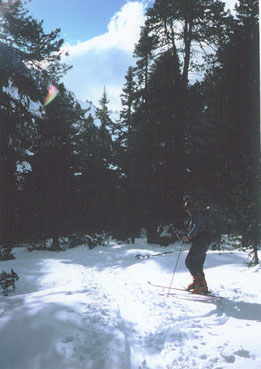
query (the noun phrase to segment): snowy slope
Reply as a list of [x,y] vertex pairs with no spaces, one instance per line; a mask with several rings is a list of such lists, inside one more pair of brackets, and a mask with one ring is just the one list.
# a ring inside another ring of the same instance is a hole
[[[261,265],[249,269],[244,263],[248,255],[242,251],[209,252],[205,266],[207,280],[212,291],[223,296],[223,300],[208,300],[204,301],[182,292],[167,296],[168,291],[149,286],[147,280],[169,286],[180,245],[177,243],[166,248],[146,244],[145,239],[138,239],[134,245],[121,245],[111,242],[109,246],[100,246],[91,250],[84,246],[58,253],[43,251],[28,252],[25,248],[15,249],[16,259],[0,263],[1,269],[9,272],[12,267],[20,278],[16,285],[16,291],[11,291],[8,297],[0,296],[0,369],[200,369],[261,369]],[[182,287],[190,283],[190,277],[184,265],[186,252],[183,248],[172,286]],[[173,253],[136,260],[135,254],[154,255],[163,251],[172,251]]]

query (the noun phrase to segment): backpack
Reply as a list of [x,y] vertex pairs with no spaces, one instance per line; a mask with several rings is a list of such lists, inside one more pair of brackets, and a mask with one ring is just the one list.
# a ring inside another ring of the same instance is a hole
[[219,245],[221,242],[222,228],[220,215],[216,209],[212,209],[208,207],[204,211],[205,216],[206,214],[206,227],[208,238],[208,242],[210,246],[215,245],[213,244]]

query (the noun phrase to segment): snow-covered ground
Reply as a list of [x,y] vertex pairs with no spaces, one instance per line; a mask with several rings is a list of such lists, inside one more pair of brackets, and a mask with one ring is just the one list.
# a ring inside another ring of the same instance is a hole
[[[90,250],[87,246],[82,246],[62,252],[38,251],[28,252],[25,247],[15,249],[16,259],[0,263],[0,269],[10,272],[11,267],[21,277],[16,284],[16,290],[0,298],[0,369],[202,369],[261,369],[261,265],[249,268],[244,263],[247,259],[247,254],[241,251],[208,252],[205,268],[206,276],[209,286],[215,294],[223,296],[221,300],[208,299],[194,296],[181,292],[174,295],[160,288],[151,287],[147,281],[169,286],[180,246],[179,242],[166,248],[147,244],[145,239],[137,239],[134,245],[121,245],[111,242],[109,246],[100,246]],[[178,287],[186,286],[192,280],[184,265],[186,251],[183,249],[172,285]],[[167,251],[172,253],[140,259],[135,258],[136,255],[152,255]]]

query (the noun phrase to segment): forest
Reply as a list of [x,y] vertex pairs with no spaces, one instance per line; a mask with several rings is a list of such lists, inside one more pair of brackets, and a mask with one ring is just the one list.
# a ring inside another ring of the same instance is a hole
[[[242,236],[242,245],[252,249],[257,263],[257,249],[260,244],[261,216],[260,132],[259,15],[258,0],[238,0],[234,13],[226,11],[224,2],[217,0],[155,0],[154,5],[147,9],[145,25],[141,28],[139,41],[136,45],[134,53],[136,63],[127,70],[121,96],[122,107],[117,119],[112,118],[106,86],[94,113],[81,107],[76,97],[61,81],[62,77],[71,67],[64,62],[59,28],[46,34],[42,22],[36,21],[26,9],[26,2],[17,1],[3,7],[4,1],[0,0],[0,226],[1,259],[9,258],[14,246],[26,243],[40,244],[52,238],[52,250],[59,250],[61,237],[68,237],[76,242],[82,235],[100,235],[105,233],[119,240],[136,237],[145,229],[148,243],[157,243],[157,230],[160,225],[171,224],[181,228],[184,217],[183,203],[185,198],[192,198],[202,206],[214,207],[222,214],[222,233]],[[44,100],[51,82],[60,91],[54,101],[44,107]]]

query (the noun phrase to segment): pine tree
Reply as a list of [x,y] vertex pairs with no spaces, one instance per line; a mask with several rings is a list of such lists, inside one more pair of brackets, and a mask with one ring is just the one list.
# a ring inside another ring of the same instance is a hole
[[148,95],[148,88],[149,70],[153,60],[153,51],[156,40],[155,36],[150,36],[150,25],[148,20],[145,25],[141,28],[141,32],[139,41],[135,48],[134,52],[134,56],[138,59],[136,63],[137,67],[135,71],[138,78],[138,83],[140,86],[139,91],[140,91],[139,95],[140,101],[146,107]]
[[[260,149],[259,112],[259,61],[258,1],[241,1],[237,9],[237,15],[232,23],[228,39],[220,47],[217,55],[219,63],[208,73],[197,94],[201,111],[197,112],[198,121],[194,131],[194,144],[190,145],[192,150],[191,157],[197,159],[191,162],[193,181],[213,198],[216,197],[220,203],[237,221],[237,226],[233,226],[233,230],[242,234],[244,246],[253,245],[255,252],[255,262],[257,262],[257,247],[260,237],[259,228],[260,216]],[[212,152],[211,157],[208,152]]]
[[[166,187],[169,180],[169,189],[167,189],[166,204],[172,192],[170,209],[172,207],[172,221],[179,223],[178,214],[182,213],[183,198],[187,176],[185,176],[186,159],[185,150],[187,143],[185,134],[190,108],[188,103],[189,79],[189,72],[204,69],[206,63],[211,61],[214,53],[209,52],[214,49],[226,38],[227,23],[230,19],[224,10],[224,4],[220,1],[181,0],[183,1],[156,0],[152,8],[148,9],[146,23],[142,30],[140,40],[136,47],[134,55],[138,58],[136,70],[137,79],[140,85],[137,95],[135,117],[138,123],[139,133],[143,138],[138,139],[143,147],[139,154],[142,159],[138,162],[143,164],[144,174],[143,189],[147,188],[147,197],[150,192],[150,186],[158,170],[166,180]],[[157,195],[153,196],[155,208],[162,206],[160,191],[156,191]],[[170,133],[169,138],[161,136],[160,130]],[[161,144],[164,149],[156,149],[158,139],[162,141]],[[165,156],[166,167],[161,162],[161,151]],[[165,205],[166,218],[170,218],[169,211]],[[157,213],[148,207],[148,214]],[[165,81],[165,86],[159,82],[161,78]],[[154,225],[149,228],[154,228],[158,221],[155,218]],[[160,163],[161,167],[154,166],[156,162]],[[152,202],[150,196],[150,201],[146,201],[151,207]],[[165,103],[160,98],[161,94],[165,99]],[[164,65],[166,69],[161,68],[160,64]],[[167,174],[171,166],[171,174]],[[169,73],[169,80],[165,77]],[[172,126],[173,131],[167,129]]]
[[[103,224],[106,229],[114,227],[113,223],[117,221],[112,214],[113,204],[117,185],[118,169],[115,156],[115,142],[112,137],[113,134],[117,128],[117,125],[111,120],[111,112],[108,107],[109,101],[105,86],[104,88],[102,96],[99,102],[99,106],[96,110],[96,118],[100,124],[98,131],[97,153],[97,180],[99,181],[99,185],[96,189],[100,191],[100,207],[99,212],[100,224]],[[95,219],[98,223],[99,219]]]
[[[125,138],[126,135],[124,133],[127,132],[127,133],[131,130],[132,126],[132,115],[134,111],[135,106],[136,94],[137,87],[136,84],[134,72],[134,68],[130,66],[128,69],[127,75],[125,76],[126,82],[124,86],[122,91],[121,96],[122,109],[120,113],[120,120],[122,131],[121,129],[120,139],[122,143],[123,144],[124,144]],[[123,130],[124,127],[125,131],[125,132]]]
[[45,93],[43,85],[46,89],[47,80],[53,76],[57,76],[66,71],[67,67],[60,62],[61,54],[60,50],[63,40],[58,39],[59,29],[46,35],[42,27],[42,22],[38,22],[29,16],[21,0],[7,3],[1,2],[0,27],[0,100],[1,160],[0,164],[1,184],[1,213],[0,217],[1,229],[1,245],[11,245],[15,240],[15,235],[19,233],[14,230],[17,223],[17,210],[16,201],[20,198],[17,167],[17,163],[27,160],[29,151],[34,143],[36,135],[36,125],[41,114],[40,110],[41,102]]
[[99,130],[99,138],[101,141],[102,150],[101,154],[103,158],[104,162],[107,167],[112,164],[112,145],[113,145],[112,141],[111,132],[114,128],[114,125],[110,117],[111,113],[108,107],[109,101],[107,94],[105,86],[103,92],[101,99],[99,101],[100,106],[96,110],[95,114],[98,121],[100,125]]
[[[115,182],[117,179],[115,168],[111,161],[111,150],[104,149],[104,136],[101,136],[100,128],[96,124],[93,116],[90,114],[84,120],[80,130],[76,137],[74,151],[76,152],[75,165],[75,172],[78,175],[75,177],[76,185],[76,190],[74,203],[75,215],[77,219],[76,230],[90,234],[97,232],[112,231],[112,222],[115,218],[115,209],[112,217],[111,211],[115,208],[115,198],[116,186]],[[106,136],[109,140],[110,136],[106,129]]]
[[209,0],[205,1],[197,0],[180,0],[176,1],[166,0],[156,0],[153,7],[148,10],[148,20],[150,32],[150,37],[154,36],[154,41],[156,38],[156,45],[154,42],[154,49],[158,53],[163,52],[167,49],[179,55],[182,68],[182,75],[185,89],[188,85],[189,77],[189,71],[194,69],[196,71],[200,68],[204,68],[206,63],[214,53],[209,51],[218,46],[221,40],[226,37],[226,23],[228,16],[224,10],[224,2],[217,0]]
[[[130,137],[133,138],[133,144],[135,156],[132,155],[132,161],[134,164],[134,181],[136,188],[136,192],[140,193],[140,199],[139,203],[143,213],[143,225],[147,228],[148,242],[156,242],[157,238],[157,227],[160,223],[173,222],[177,223],[179,218],[176,203],[181,201],[177,200],[176,194],[184,191],[178,191],[179,181],[179,170],[183,170],[179,154],[183,136],[180,130],[180,108],[182,100],[182,88],[179,67],[179,62],[176,54],[173,55],[171,49],[158,57],[151,61],[147,76],[146,88],[140,90],[135,93],[136,97],[131,122],[132,128]],[[175,186],[175,196],[173,188]]]
[[75,187],[74,171],[75,165],[74,142],[74,138],[77,134],[76,125],[79,125],[84,118],[84,112],[71,94],[67,92],[62,84],[59,85],[59,94],[55,101],[46,107],[46,111],[42,119],[38,124],[38,142],[36,142],[37,148],[30,161],[33,170],[26,177],[26,186],[25,191],[32,191],[31,208],[31,214],[34,225],[32,228],[35,239],[53,238],[53,249],[59,249],[59,236],[64,236],[74,229],[75,225],[75,221],[73,214]]
[[234,203],[237,211],[239,215],[244,246],[253,245],[255,254],[255,263],[258,263],[257,248],[260,238],[260,195],[261,191],[260,182],[260,111],[259,103],[260,99],[259,84],[259,26],[258,22],[259,16],[258,1],[241,0],[236,8],[237,12],[237,17],[231,46],[234,48],[234,56],[228,55],[228,49],[224,49],[224,67],[226,67],[229,77],[227,82],[230,82],[235,90],[230,92],[230,106],[227,106],[229,115],[233,120],[234,126],[232,125],[233,139],[236,157],[234,163],[240,175],[238,182],[237,190],[233,190],[235,194]]
[[122,109],[120,112],[120,117],[117,123],[117,137],[115,143],[116,162],[120,172],[118,186],[117,206],[119,223],[114,232],[116,237],[125,240],[130,237],[133,242],[138,233],[141,226],[140,205],[140,200],[137,188],[137,175],[138,175],[136,159],[136,140],[137,130],[133,116],[135,111],[137,84],[135,76],[134,68],[130,66],[125,77],[126,81],[123,88],[121,96]]
[[183,188],[180,187],[180,181],[183,171],[183,161],[180,154],[183,152],[183,134],[182,125],[180,125],[183,90],[182,83],[177,55],[172,55],[172,50],[161,55],[155,62],[151,71],[149,87],[151,122],[149,129],[153,131],[151,154],[152,152],[152,176],[154,179],[152,183],[156,180],[156,184],[159,202],[157,207],[157,211],[161,216],[161,224],[173,223],[177,225],[179,223],[180,213],[178,210],[178,205],[180,201],[179,195],[183,193]]
[[100,151],[99,128],[95,125],[93,116],[89,113],[88,117],[83,120],[83,123],[78,133],[75,138],[75,149],[74,147],[75,157],[74,170],[76,174],[75,178],[76,186],[76,191],[73,197],[74,199],[74,205],[73,212],[75,220],[75,230],[89,234],[96,231],[100,230],[101,223],[98,219],[98,213],[100,212],[101,202],[100,189],[102,185],[100,181],[100,168],[104,169],[103,162],[101,158]]

